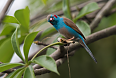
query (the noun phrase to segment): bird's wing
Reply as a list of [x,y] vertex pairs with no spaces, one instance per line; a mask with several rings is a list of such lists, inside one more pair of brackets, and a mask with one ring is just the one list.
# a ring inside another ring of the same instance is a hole
[[65,24],[73,29],[78,33],[86,40],[84,36],[77,26],[76,26],[74,22],[67,18],[63,17],[63,18]]

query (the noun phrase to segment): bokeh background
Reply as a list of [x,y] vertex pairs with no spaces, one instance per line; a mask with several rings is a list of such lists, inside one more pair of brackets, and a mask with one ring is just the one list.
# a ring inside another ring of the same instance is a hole
[[[74,55],[75,56],[70,57],[70,63],[71,74],[72,78],[116,78],[116,35],[112,35],[114,36],[110,36],[97,41],[90,44],[88,44],[88,46],[91,50],[96,58],[98,62],[98,64],[95,63],[88,54],[85,50],[86,49],[82,48],[78,49]],[[44,31],[49,28],[52,27],[46,20],[46,17],[43,16],[47,15],[56,12],[56,13],[62,10],[62,0],[47,0],[49,1],[41,0],[14,0],[14,2],[9,11],[7,14],[8,15],[14,16],[14,12],[19,9],[25,8],[25,6],[28,6],[30,10],[30,14],[31,24],[32,31],[40,30]],[[104,16],[100,22],[98,27],[94,30],[94,32],[116,25],[116,12],[113,13],[108,15],[109,16]],[[60,72],[60,76],[54,73],[49,73],[38,76],[36,77],[39,78],[69,78],[68,67],[67,61],[59,67],[58,68],[59,74]],[[73,7],[75,6],[77,9],[77,11],[73,12],[72,13],[74,17],[78,11],[78,5],[87,1],[89,0],[70,0],[70,6]],[[45,43],[52,43],[54,40],[59,34],[54,34],[57,33],[54,29],[53,31],[55,31],[51,34],[45,36],[50,37],[52,38],[45,40]],[[0,0],[0,12],[1,12],[7,0]],[[34,52],[41,46],[37,46],[33,44],[31,48],[31,49],[30,53]],[[20,61],[16,55],[14,55],[11,61],[11,62],[15,62]],[[101,3],[104,3],[108,1],[109,0],[101,0]],[[116,9],[116,5],[114,5],[111,10],[114,9]],[[0,31],[1,31],[3,27],[1,25],[0,27]],[[35,18],[39,16],[41,18]],[[92,0],[93,2],[97,0]],[[63,13],[62,15],[59,16],[63,16]],[[100,3],[99,1],[98,5]],[[38,28],[39,26],[39,30]],[[22,45],[21,46],[22,48]]]

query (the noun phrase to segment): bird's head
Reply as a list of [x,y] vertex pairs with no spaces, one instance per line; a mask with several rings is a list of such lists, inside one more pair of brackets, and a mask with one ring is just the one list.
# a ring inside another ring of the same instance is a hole
[[57,24],[58,22],[60,17],[56,15],[51,15],[53,14],[47,16],[47,21],[49,22],[53,25]]

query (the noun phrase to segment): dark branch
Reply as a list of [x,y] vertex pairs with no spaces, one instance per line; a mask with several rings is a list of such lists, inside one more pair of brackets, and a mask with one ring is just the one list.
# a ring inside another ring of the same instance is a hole
[[[109,36],[114,35],[116,34],[116,26],[112,26],[112,27],[107,28],[97,32],[90,35],[85,39],[87,39],[86,42],[88,44],[96,41],[104,38]],[[54,53],[53,52],[50,56],[56,60],[60,57],[64,55],[65,55],[66,51],[65,53],[65,50],[61,52],[59,48],[58,51],[57,49]],[[71,45],[70,46],[65,48],[65,49],[69,48],[69,53],[71,53],[73,51],[81,47],[81,45],[77,43]],[[39,68],[41,69],[35,69],[34,71],[36,75],[43,74],[50,72],[49,70],[48,72],[48,70],[44,68]],[[62,64],[65,60],[63,59],[59,59],[62,60]],[[75,52],[73,52],[73,53],[74,53]],[[56,64],[57,64],[57,63],[56,62]],[[36,66],[36,68],[37,68],[37,67]]]
[[[56,60],[57,67],[58,66],[59,66],[64,62],[65,62],[66,59],[65,54],[68,47],[69,49],[68,48],[69,52],[69,53],[74,54],[75,52],[73,51],[81,47],[81,45],[77,43],[74,44],[70,45],[70,46],[65,48],[62,46],[59,47],[55,52],[50,55],[50,56]],[[88,44],[96,41],[104,38],[109,36],[114,35],[116,34],[116,25],[111,27],[110,27],[97,32],[92,34],[85,38],[87,39],[86,42]],[[44,73],[49,73],[50,71],[44,68],[39,68],[41,69],[36,69],[34,70],[35,74],[35,75],[46,74]],[[15,70],[8,71],[10,70],[7,70],[3,72],[8,73],[9,73]],[[35,65],[37,66],[39,65]],[[35,67],[37,68],[39,67]]]
[[90,25],[91,29],[92,32],[96,27],[97,27],[103,16],[107,14],[111,9],[113,5],[114,3],[115,5],[116,0],[109,0],[105,5],[96,16],[95,18]]
[[[71,12],[74,12],[72,13],[76,12],[76,14],[78,14],[76,6],[77,7],[79,7],[79,9],[83,8],[84,6],[91,2],[94,2],[91,0],[89,1],[87,1],[83,3],[77,4],[71,7]],[[31,18],[31,25],[32,25],[38,22],[38,21],[46,18],[48,14],[43,14],[38,16],[37,14],[35,17]],[[61,9],[60,11],[54,12],[51,14],[55,14],[61,16],[63,15],[63,11]],[[100,7],[104,5],[106,2],[107,1],[99,0],[93,0],[98,3],[102,3],[104,4],[100,5]]]
[[0,25],[5,15],[8,10],[8,9],[14,0],[8,0],[6,4],[0,14]]

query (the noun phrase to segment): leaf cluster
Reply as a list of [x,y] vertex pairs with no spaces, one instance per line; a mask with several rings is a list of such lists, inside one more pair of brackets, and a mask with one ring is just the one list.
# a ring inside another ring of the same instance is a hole
[[[29,32],[31,31],[30,24],[30,12],[28,7],[26,7],[26,8],[18,10],[14,13],[14,17],[12,16],[6,16],[3,21],[2,20],[4,26],[2,31],[0,35],[0,37],[4,37],[0,40],[0,61],[4,63],[2,64],[0,64],[0,72],[2,72],[11,68],[18,67],[16,66],[20,66],[22,67],[9,74],[6,78],[21,78],[23,74],[23,77],[26,78],[35,78],[34,70],[32,66],[32,63],[37,64],[49,70],[58,74],[59,76],[59,72],[57,71],[57,67],[55,62],[54,59],[49,56],[54,50],[54,49],[48,47],[55,45],[62,45],[62,43],[58,42],[55,41],[57,41],[57,38],[52,42],[56,42],[56,43],[51,44],[45,47],[35,54],[31,60],[28,60],[28,56],[30,47],[34,40],[36,36],[40,31],[33,32]],[[94,2],[87,5],[81,10],[80,11],[76,18],[72,19],[72,18],[70,10],[69,0],[64,0],[62,1],[63,7],[63,11],[65,16],[70,19],[74,21],[79,28],[85,36],[87,36],[92,33],[91,32],[89,25],[85,22],[83,21],[79,21],[77,22],[78,19],[98,9],[99,9],[98,4]],[[43,32],[40,37],[40,40],[53,33],[56,31],[52,26],[44,31]],[[9,63],[14,53],[15,52],[18,56],[24,63],[25,64],[19,63]],[[48,48],[49,48],[46,55],[41,55],[43,56],[36,57],[39,53],[45,49]],[[21,52],[20,49],[20,44],[24,41],[23,49],[24,57],[23,57]],[[46,5],[46,0],[44,0],[43,1]],[[58,35],[58,37],[61,37],[61,35]],[[7,57],[4,57],[5,56]]]

